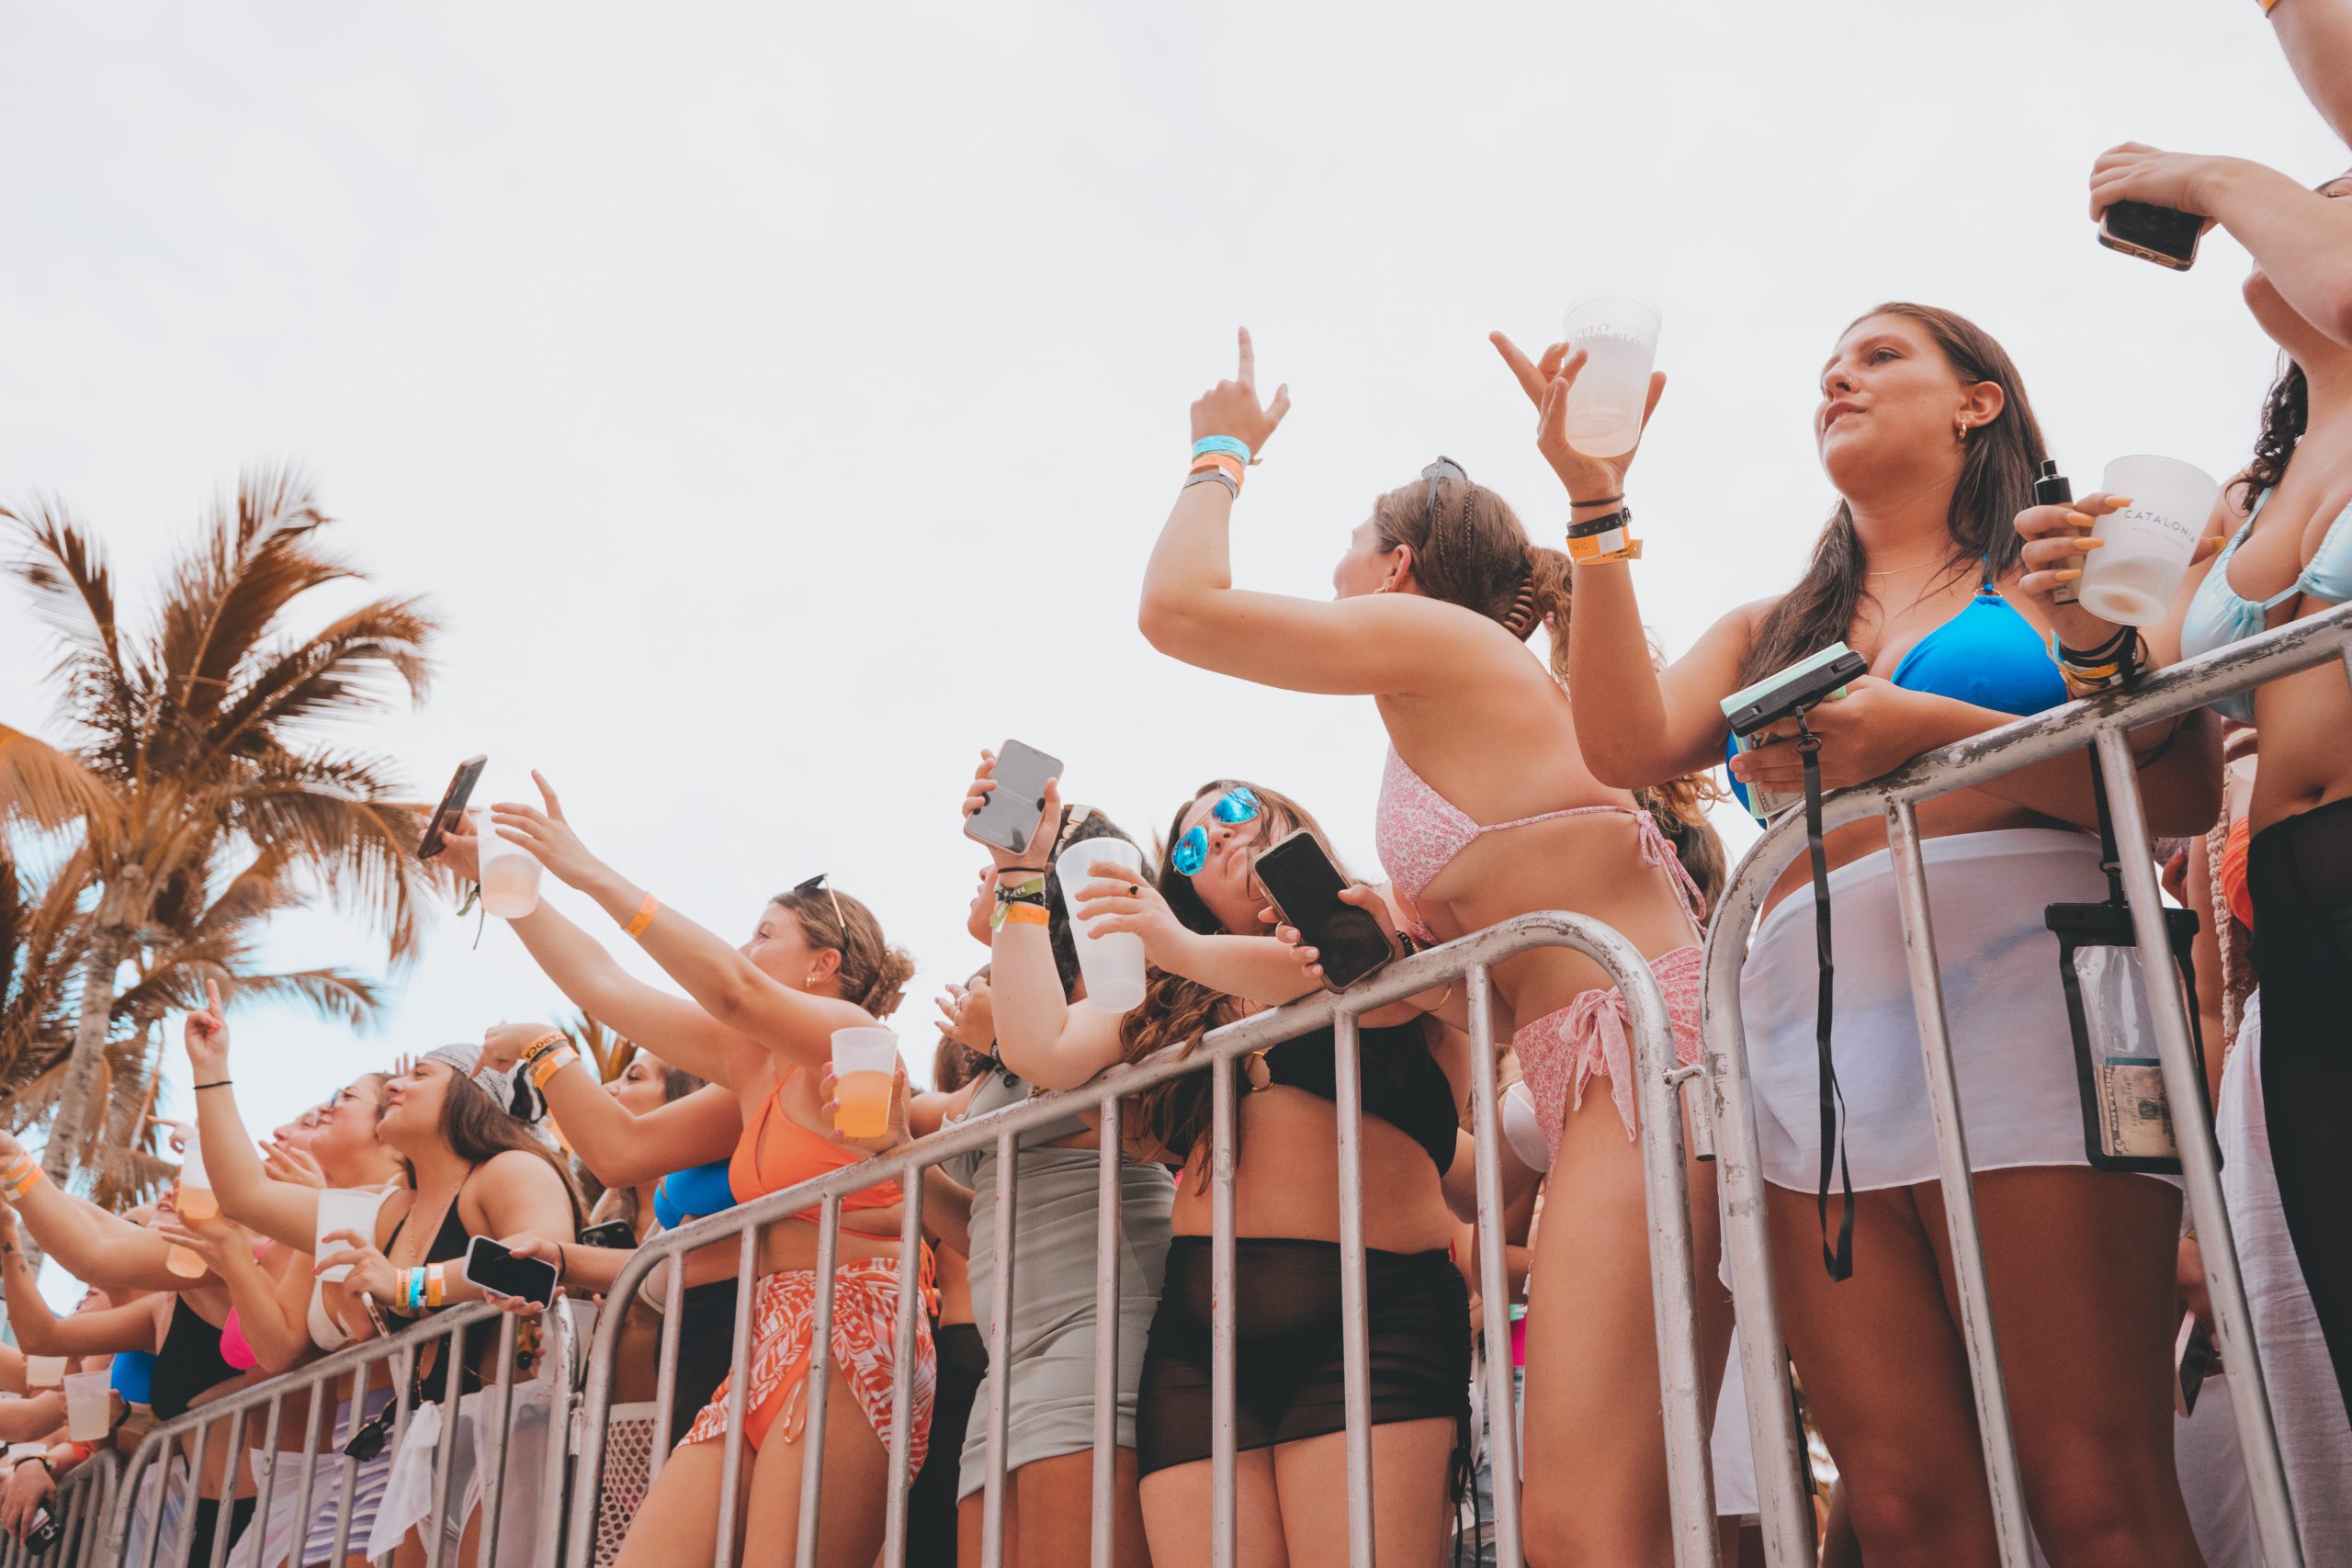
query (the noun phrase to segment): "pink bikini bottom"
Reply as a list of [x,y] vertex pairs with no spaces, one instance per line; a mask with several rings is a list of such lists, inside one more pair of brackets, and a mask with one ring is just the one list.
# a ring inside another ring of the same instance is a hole
[[[1555,1161],[1568,1109],[1581,1107],[1589,1081],[1605,1075],[1630,1142],[1636,1133],[1634,1063],[1624,998],[1614,987],[1600,987],[1581,993],[1572,1003],[1519,1029],[1512,1041],[1552,1156]],[[1673,950],[1650,962],[1665,996],[1677,1063],[1695,1064],[1701,1054],[1702,948],[1694,944]]]

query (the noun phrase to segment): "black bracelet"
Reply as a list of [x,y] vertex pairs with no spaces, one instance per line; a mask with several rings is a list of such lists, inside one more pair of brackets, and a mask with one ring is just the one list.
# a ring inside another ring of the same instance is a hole
[[233,1079],[222,1079],[208,1083],[202,1083],[192,1086],[192,1092],[216,1088],[232,1087]]
[[1589,537],[1629,526],[1632,520],[1630,508],[1620,507],[1617,511],[1589,520],[1573,522],[1566,526],[1566,538],[1575,539]]
[[2120,628],[2116,634],[2097,649],[2089,650],[2078,650],[2059,644],[2059,655],[2062,661],[2081,666],[2097,666],[2119,656],[2137,635],[2138,628],[2127,626]]
[[1021,874],[1041,877],[1049,874],[1048,868],[1016,865],[998,868],[994,874],[1000,878],[1016,874]]
[[1611,505],[1623,502],[1625,498],[1623,491],[1611,496],[1584,501],[1571,500],[1572,509],[1594,506]]

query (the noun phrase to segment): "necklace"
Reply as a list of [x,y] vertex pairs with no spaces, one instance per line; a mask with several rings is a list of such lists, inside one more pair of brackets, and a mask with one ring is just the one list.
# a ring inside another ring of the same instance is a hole
[[1942,557],[1925,557],[1919,561],[1909,563],[1900,568],[1866,571],[1866,577],[1873,578],[1897,574],[1908,570],[1915,570],[1923,565],[1932,564]]

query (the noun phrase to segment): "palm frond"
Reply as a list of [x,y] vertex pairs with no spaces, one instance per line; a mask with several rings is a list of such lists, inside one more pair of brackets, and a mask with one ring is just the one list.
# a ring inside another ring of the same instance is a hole
[[349,565],[318,549],[311,536],[329,522],[299,470],[249,471],[240,478],[233,508],[215,505],[198,546],[175,566],[160,620],[157,661],[164,688],[175,706],[199,721],[220,712],[235,682],[235,676],[293,601],[318,586],[356,575]]
[[205,740],[206,758],[252,753],[259,737],[281,745],[288,732],[311,724],[371,717],[402,690],[411,700],[421,699],[429,684],[433,667],[424,649],[440,628],[421,599],[372,601],[294,646],[256,652],[253,669],[241,672],[241,685],[223,706]]
[[113,818],[113,802],[106,784],[75,758],[20,730],[0,723],[0,829],[14,821],[54,829],[85,818]]
[[[20,551],[11,569],[31,592],[39,614],[58,638],[59,657],[52,670],[63,685],[61,706],[96,736],[113,740],[139,729],[148,682],[138,660],[124,648],[111,576],[101,548],[58,500],[40,498],[25,508],[0,506],[0,518],[17,536]],[[106,758],[119,777],[130,773],[115,746],[107,746]]]

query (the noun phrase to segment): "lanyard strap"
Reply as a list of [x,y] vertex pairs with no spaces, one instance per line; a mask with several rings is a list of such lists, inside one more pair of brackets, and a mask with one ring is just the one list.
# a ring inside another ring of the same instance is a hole
[[[1834,962],[1831,914],[1822,811],[1822,791],[1819,761],[1820,738],[1809,729],[1805,709],[1795,714],[1798,728],[1797,746],[1803,764],[1807,841],[1815,904],[1817,959],[1816,1043],[1819,1096],[1821,1167],[1815,1200],[1826,1269],[1831,1280],[1843,1280],[1852,1274],[1853,1194],[1843,1132],[1845,1103],[1835,1068],[1831,1036],[1834,1008]],[[1835,1248],[1830,1244],[1826,1216],[1833,1157],[1844,1201]]]

